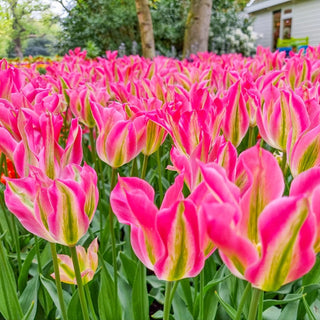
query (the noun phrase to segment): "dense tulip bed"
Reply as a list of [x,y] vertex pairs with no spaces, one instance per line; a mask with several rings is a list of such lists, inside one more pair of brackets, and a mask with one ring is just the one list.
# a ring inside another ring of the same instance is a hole
[[211,319],[320,319],[320,262],[318,256],[320,244],[320,46],[285,58],[284,54],[259,47],[253,59],[234,54],[219,56],[208,53],[200,53],[182,61],[158,56],[152,61],[136,56],[117,58],[117,52],[106,52],[106,58],[86,59],[86,52],[76,49],[57,62],[38,63],[10,65],[6,60],[0,60],[0,135],[1,169],[0,311],[3,319],[146,320],[150,318],[170,320]]

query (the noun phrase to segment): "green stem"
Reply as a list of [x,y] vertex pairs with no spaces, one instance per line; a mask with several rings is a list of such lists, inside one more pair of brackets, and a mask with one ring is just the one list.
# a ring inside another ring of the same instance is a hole
[[146,175],[147,168],[148,162],[148,155],[144,155],[143,163],[141,173],[141,179],[144,179]]
[[138,176],[137,163],[137,157],[135,157],[132,161],[132,163],[130,173],[130,177],[133,177]]
[[246,287],[244,291],[238,307],[236,316],[235,320],[241,320],[241,316],[243,308],[247,298],[248,293],[249,293],[251,288],[251,284],[248,282]]
[[42,269],[40,256],[39,241],[39,240],[37,236],[34,236],[35,242],[36,251],[38,266],[38,271],[40,275],[42,271]]
[[199,299],[199,320],[203,320],[204,318],[204,268],[200,273],[200,282]]
[[159,148],[156,153],[157,153],[157,159],[158,175],[158,183],[159,189],[160,203],[162,203],[163,198],[163,194],[162,177],[162,169],[160,155],[160,148]]
[[90,141],[91,149],[92,160],[95,165],[96,163],[96,149],[94,139],[94,128],[90,128],[89,131],[89,137]]
[[89,314],[85,296],[84,290],[82,282],[81,274],[80,270],[79,263],[75,246],[71,247],[69,247],[70,249],[72,259],[77,283],[79,296],[80,300],[81,307],[84,319],[85,320],[89,320]]
[[20,244],[19,240],[19,236],[17,228],[16,219],[15,221],[15,217],[12,213],[11,216],[11,220],[13,228],[13,232],[15,245],[17,255],[18,265],[19,274],[22,267],[21,256]]
[[62,317],[63,320],[67,320],[67,314],[63,296],[61,283],[60,278],[60,274],[56,249],[56,245],[54,243],[50,243],[50,246],[52,255],[53,263],[55,278],[56,285],[58,296],[60,306]]
[[260,297],[263,292],[262,290],[255,288],[253,288],[252,292],[252,296],[249,311],[248,320],[256,320],[257,311],[260,298]]
[[[11,308],[10,307],[9,297],[7,296],[8,290],[4,290],[3,295],[5,302],[5,306],[7,310],[9,318],[9,319],[13,319],[12,312]],[[5,264],[2,268],[5,267],[5,270],[2,270],[0,278],[1,283],[1,287],[4,288],[6,287],[7,283],[5,283],[3,276],[4,275],[8,276],[7,275],[9,274]],[[1,241],[0,246],[1,261],[4,261],[5,259],[5,254],[2,243]],[[15,288],[14,291],[16,291]],[[9,283],[11,283],[10,281]]]
[[88,285],[86,285],[84,286],[86,295],[90,310],[92,316],[94,320],[98,320],[96,315],[92,301],[91,295],[90,292]]
[[171,307],[172,302],[178,283],[178,281],[175,282],[169,281],[165,283],[167,284],[166,285],[165,298],[164,305],[163,320],[169,320]]
[[[109,210],[109,223],[111,239],[112,249],[113,272],[114,280],[114,288],[115,294],[114,292],[115,302],[114,300],[115,306],[115,310],[117,310],[117,305],[118,301],[117,296],[118,298],[118,291],[117,270],[117,261],[116,242],[114,229],[113,222],[113,217],[114,215],[112,211],[111,205],[110,203]],[[117,173],[117,169],[116,168],[112,168],[111,178],[110,185],[110,194],[113,189],[114,189],[116,182]]]
[[255,132],[255,127],[250,126],[249,129],[248,145],[248,149],[249,148],[255,145],[256,141]]
[[[9,229],[9,233],[12,240],[13,242],[15,239],[14,232],[12,224],[8,217],[8,213],[6,209],[3,197],[3,194],[1,194],[0,197],[0,202],[1,208],[3,212],[4,217],[6,221],[6,223]],[[17,248],[16,249],[17,251]]]

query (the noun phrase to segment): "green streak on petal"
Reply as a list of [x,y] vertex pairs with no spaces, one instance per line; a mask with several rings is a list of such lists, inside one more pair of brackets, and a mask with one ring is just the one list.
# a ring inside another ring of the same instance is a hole
[[263,195],[263,186],[264,178],[263,180],[260,174],[256,179],[258,181],[257,185],[253,185],[252,191],[250,199],[250,205],[249,209],[250,211],[249,215],[248,228],[248,238],[255,244],[259,243],[258,228],[258,219],[261,213],[266,205],[266,202]]
[[34,212],[34,204],[32,200],[30,199],[28,194],[24,193],[25,192],[14,185],[14,184],[8,181],[9,182],[7,182],[10,187],[12,191],[20,200],[31,212]]
[[285,107],[285,103],[283,101],[284,97],[281,97],[280,101],[281,113],[281,119],[282,119],[280,128],[279,129],[280,134],[279,141],[280,146],[282,151],[286,151],[287,135],[286,121],[287,115],[286,113],[287,111]]
[[320,150],[319,139],[316,139],[315,141],[311,143],[305,151],[298,164],[298,173],[300,173],[307,170],[308,169],[313,168],[318,158]]
[[174,232],[175,236],[173,240],[173,245],[172,252],[169,247],[169,255],[168,259],[171,263],[169,265],[170,271],[167,280],[170,281],[174,281],[182,278],[186,274],[187,270],[186,270],[188,259],[188,251],[193,249],[188,247],[189,246],[186,234],[187,232],[185,222],[183,218],[184,206],[181,202],[177,209],[177,213],[174,228]]
[[145,241],[146,248],[148,255],[149,258],[153,266],[156,262],[156,258],[154,252],[154,247],[151,245],[153,244],[148,241],[149,235],[148,237],[147,232],[144,231]]
[[38,206],[40,214],[41,220],[43,224],[47,231],[48,230],[49,232],[49,227],[47,221],[47,217],[48,211],[47,213],[45,209],[44,209],[42,205],[42,201],[38,201]]
[[61,270],[62,272],[63,270],[63,273],[69,277],[72,282],[75,278],[75,276],[73,268],[72,268],[68,265],[60,261],[58,257],[59,268],[60,266]]
[[244,169],[237,178],[235,182],[236,186],[238,186],[241,191],[247,183],[248,181],[248,176]]
[[273,249],[272,258],[267,267],[268,273],[264,280],[261,288],[266,291],[274,291],[278,289],[284,282],[288,275],[292,262],[292,257],[297,238],[301,228],[306,219],[308,215],[308,209],[304,204],[302,209],[301,207],[299,214],[294,215],[291,222],[287,226],[287,227],[282,234],[283,241],[277,241],[277,244],[273,243],[271,250]]
[[213,242],[211,241],[210,241],[207,246],[204,250],[204,255],[206,256],[213,250],[215,246]]
[[62,219],[63,219],[62,224],[62,233],[64,237],[65,242],[69,245],[75,245],[78,240],[78,233],[77,214],[73,208],[72,203],[74,199],[74,195],[70,193],[69,189],[63,185],[56,183],[60,191],[61,202],[63,202],[59,206],[63,208]]
[[238,258],[237,256],[232,256],[230,257],[229,255],[228,259],[229,258],[237,270],[243,275],[244,275],[246,267],[245,269],[245,267]]

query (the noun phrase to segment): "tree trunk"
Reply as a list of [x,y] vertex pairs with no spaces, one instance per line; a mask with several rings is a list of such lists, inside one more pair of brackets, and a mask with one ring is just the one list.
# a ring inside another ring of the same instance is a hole
[[155,55],[155,46],[154,39],[152,22],[151,15],[149,7],[148,0],[135,0],[136,7],[139,24],[141,38],[142,48],[142,53],[144,57],[149,58],[153,58]]
[[208,45],[209,33],[210,21],[212,6],[212,0],[191,0],[189,11],[186,24],[184,40],[183,57],[187,57],[193,53],[208,51]]

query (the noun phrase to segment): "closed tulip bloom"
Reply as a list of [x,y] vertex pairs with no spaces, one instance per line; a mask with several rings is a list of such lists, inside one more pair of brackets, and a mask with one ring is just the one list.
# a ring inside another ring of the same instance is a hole
[[7,187],[5,191],[5,200],[8,208],[28,231],[51,242],[59,243],[68,246],[74,246],[78,241],[86,232],[93,217],[98,203],[97,176],[95,170],[86,164],[82,167],[74,164],[69,164],[63,169],[59,178],[54,180],[49,179],[43,172],[37,168],[31,167],[32,173],[30,176],[19,179],[7,179]]
[[184,199],[182,194],[183,180],[183,176],[178,176],[175,182],[168,190],[163,201],[161,208],[158,210],[154,203],[154,190],[148,183],[143,180],[136,178],[123,178],[119,177],[119,181],[111,194],[111,203],[113,211],[121,223],[129,224],[131,227],[131,243],[134,251],[138,257],[149,269],[154,270],[156,276],[160,279],[171,281],[195,276],[200,272],[204,265],[205,258],[203,246],[205,242],[205,235],[201,231],[202,222],[195,205],[191,199]]
[[[293,193],[288,197],[281,197],[284,187],[283,177],[276,161],[269,152],[257,146],[243,152],[239,159],[236,182],[240,188],[240,203],[205,203],[202,207],[203,213],[206,217],[208,235],[219,250],[222,258],[232,273],[239,277],[251,282],[253,286],[266,291],[276,291],[283,285],[301,277],[311,269],[315,262],[314,244],[316,231],[316,220],[312,211],[311,202],[303,192],[297,191]],[[211,188],[211,179],[209,175],[203,174],[206,184]],[[210,171],[205,166],[202,171]]]
[[[98,266],[98,242],[96,237],[89,246],[86,252],[85,247],[79,246],[81,245],[76,246],[76,250],[78,258],[80,270],[82,280],[82,284],[84,285],[93,279],[95,273]],[[72,259],[68,255],[58,254],[58,260],[60,275],[60,280],[65,283],[72,284],[77,284]],[[50,275],[55,279],[55,274],[53,273]]]

